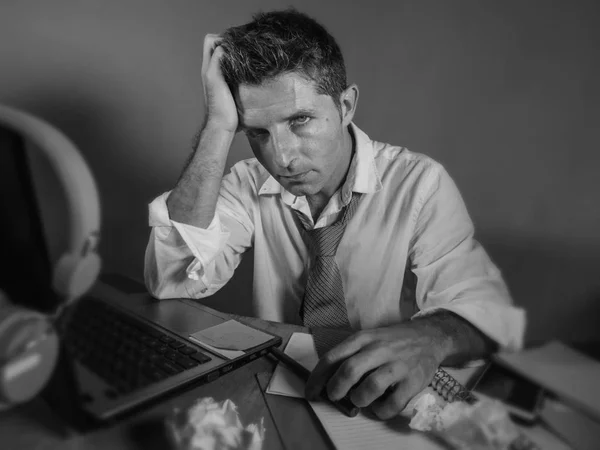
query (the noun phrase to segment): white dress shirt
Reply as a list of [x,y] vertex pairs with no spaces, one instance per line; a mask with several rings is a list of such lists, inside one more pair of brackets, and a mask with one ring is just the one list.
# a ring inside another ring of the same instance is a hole
[[[500,272],[473,236],[474,228],[457,187],[441,165],[428,157],[402,148],[374,141],[352,123],[351,130],[355,138],[355,150],[348,175],[343,185],[333,196],[313,226],[320,227],[332,224],[355,191],[363,194],[353,219],[348,224],[336,255],[342,279],[349,321],[354,330],[380,327],[443,309],[451,311],[467,320],[505,349],[515,350],[522,346],[525,323],[525,311],[514,306]],[[297,197],[285,190],[262,166],[256,158],[239,161],[223,178],[215,215],[208,229],[203,229],[170,220],[166,204],[169,191],[156,198],[149,206],[149,224],[152,228],[145,256],[145,281],[150,292],[158,298],[201,298],[211,295],[228,282],[247,248],[254,247],[253,308],[256,317],[281,322],[300,323],[299,316],[310,260],[294,208],[312,218],[306,197]],[[416,289],[409,289],[416,278]],[[404,288],[405,271],[409,278]]]

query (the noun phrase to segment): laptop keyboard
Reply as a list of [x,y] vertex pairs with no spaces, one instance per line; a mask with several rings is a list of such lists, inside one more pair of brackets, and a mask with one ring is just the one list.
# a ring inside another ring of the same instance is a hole
[[73,312],[65,337],[66,346],[69,351],[80,363],[99,376],[113,388],[109,396],[114,397],[131,392],[203,364],[211,360],[209,356],[188,345],[185,341],[172,337],[133,317],[128,316],[102,302],[92,299],[87,299],[79,304]]

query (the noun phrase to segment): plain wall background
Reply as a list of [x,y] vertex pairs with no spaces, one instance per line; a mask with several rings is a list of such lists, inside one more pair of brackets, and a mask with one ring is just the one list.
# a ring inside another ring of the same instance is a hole
[[[79,147],[98,181],[103,211],[101,252],[107,270],[142,279],[143,255],[148,236],[147,205],[153,197],[173,186],[190,151],[191,140],[202,120],[203,104],[200,76],[203,36],[249,20],[253,12],[294,5],[321,21],[339,41],[346,58],[349,81],[358,83],[361,92],[356,123],[372,137],[428,154],[444,164],[460,188],[475,223],[478,236],[503,271],[517,302],[529,310],[528,339],[600,337],[597,325],[600,314],[600,126],[599,3],[591,1],[379,1],[375,0],[282,2],[265,0],[248,1],[66,0],[43,1],[3,0],[0,5],[0,101],[40,115],[66,133]],[[246,312],[252,265],[245,262],[232,282],[207,303],[226,311]],[[228,162],[253,156],[241,135],[235,141]],[[52,214],[53,245],[57,247],[62,238],[60,214]],[[45,205],[54,205],[55,197],[45,200]]]

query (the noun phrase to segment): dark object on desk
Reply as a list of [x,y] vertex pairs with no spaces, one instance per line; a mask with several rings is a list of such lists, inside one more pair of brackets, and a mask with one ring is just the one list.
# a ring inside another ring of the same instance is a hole
[[[278,349],[274,347],[269,351],[273,356],[305,381],[307,381],[310,375],[310,371],[295,360]],[[360,408],[356,407],[348,398],[344,398],[338,401],[331,401],[332,404],[343,413],[349,417],[354,417],[359,414]],[[327,398],[325,394],[323,397]]]
[[295,449],[310,448],[310,450],[333,450],[335,446],[314,411],[307,405],[304,399],[266,393],[273,373],[262,372],[255,375],[262,394],[262,397],[272,421],[273,427],[277,432],[281,444],[280,449]]
[[575,342],[568,344],[573,348],[579,351],[589,357],[599,362],[600,362],[600,341],[585,341],[583,342]]
[[135,422],[130,426],[126,428],[130,439],[135,443],[135,449],[155,449],[174,450],[171,439],[170,440],[164,418],[162,417],[151,417],[139,422]]
[[475,393],[481,396],[493,398],[502,401],[513,417],[528,424],[533,423],[538,417],[544,396],[544,390],[538,385],[530,381],[514,372],[491,361],[487,366],[485,371],[479,379],[474,389]]

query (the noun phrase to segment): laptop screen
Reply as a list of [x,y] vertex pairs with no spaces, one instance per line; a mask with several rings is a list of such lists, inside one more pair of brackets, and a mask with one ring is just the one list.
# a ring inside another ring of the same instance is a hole
[[39,209],[32,178],[25,143],[20,135],[11,130],[0,127],[0,246],[4,269],[0,273],[0,287],[9,297],[13,303],[44,312],[49,312],[55,309],[58,303],[58,299],[51,289],[52,272]]

